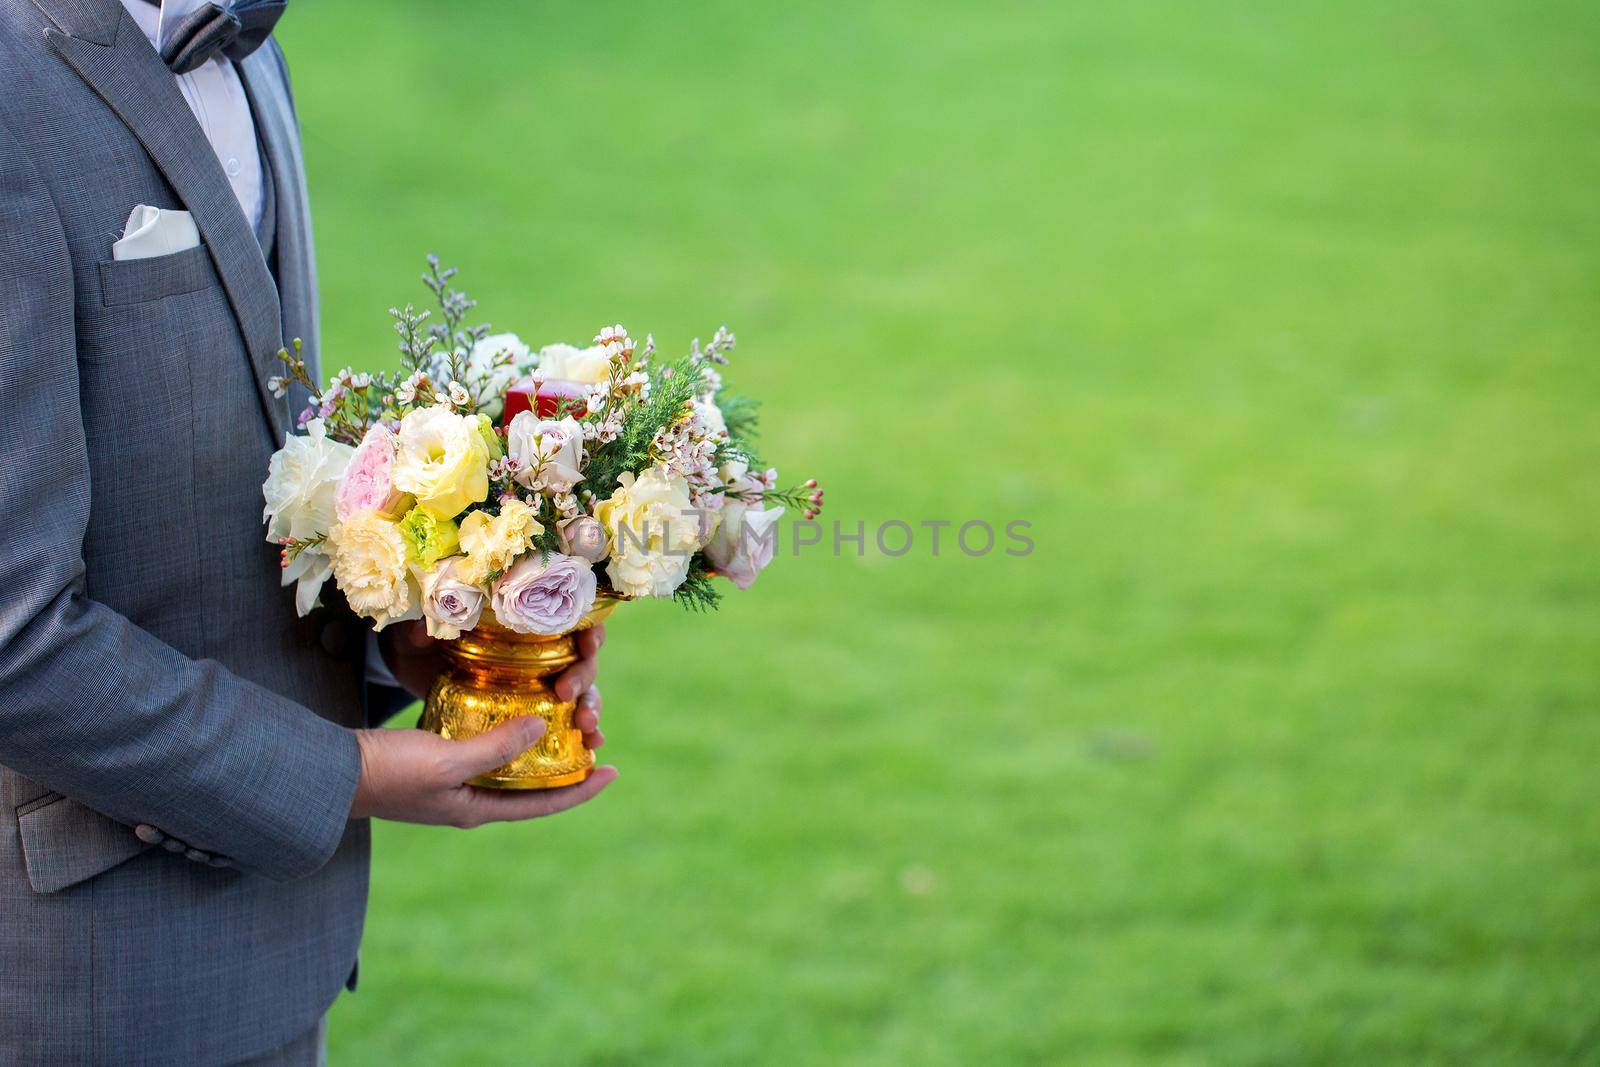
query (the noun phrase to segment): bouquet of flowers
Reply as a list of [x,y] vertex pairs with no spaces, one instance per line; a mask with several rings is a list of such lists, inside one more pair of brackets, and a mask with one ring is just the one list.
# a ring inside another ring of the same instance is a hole
[[699,610],[719,601],[715,577],[746,589],[773,557],[776,523],[788,506],[814,517],[824,501],[815,481],[780,489],[776,470],[763,467],[755,446],[756,404],[724,391],[722,373],[736,339],[725,327],[678,358],[661,359],[650,336],[639,345],[621,325],[603,328],[588,347],[552,343],[535,351],[516,336],[465,322],[475,303],[451,284],[455,273],[430,255],[424,280],[438,303],[438,317],[410,306],[391,310],[400,339],[401,369],[390,373],[337,372],[324,387],[311,380],[298,350],[279,353],[286,371],[270,383],[280,397],[297,384],[310,394],[298,428],[271,459],[264,488],[267,538],[282,546],[283,584],[294,585],[301,615],[314,608],[330,576],[352,609],[380,629],[396,621],[422,619],[430,635],[449,641],[491,633],[507,644],[549,642],[593,622],[620,599],[669,598]]

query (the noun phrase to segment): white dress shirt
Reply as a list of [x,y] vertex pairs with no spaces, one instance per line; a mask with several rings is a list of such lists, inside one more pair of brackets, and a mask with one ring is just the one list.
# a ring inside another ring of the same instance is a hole
[[[189,73],[175,76],[178,87],[219,159],[241,207],[253,227],[259,227],[264,211],[262,166],[254,122],[245,89],[231,61],[218,56]],[[203,6],[206,0],[163,0],[159,8],[145,0],[122,0],[125,7],[158,53],[162,30]]]

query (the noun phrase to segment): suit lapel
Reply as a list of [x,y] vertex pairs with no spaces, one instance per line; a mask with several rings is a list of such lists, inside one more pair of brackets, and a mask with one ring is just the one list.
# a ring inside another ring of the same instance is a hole
[[182,97],[175,80],[119,2],[102,0],[98,6],[86,0],[33,0],[58,27],[45,31],[50,47],[107,103],[138,139],[192,215],[215,264],[240,327],[262,411],[275,443],[283,432],[282,402],[273,398],[265,383],[282,345],[282,324],[277,291],[255,236],[207,139]]
[[318,373],[319,342],[314,257],[311,248],[311,222],[305,187],[304,168],[297,123],[275,42],[270,40],[237,65],[266,157],[264,164],[270,172],[275,205],[275,250],[284,339],[302,339],[302,354],[314,376]]

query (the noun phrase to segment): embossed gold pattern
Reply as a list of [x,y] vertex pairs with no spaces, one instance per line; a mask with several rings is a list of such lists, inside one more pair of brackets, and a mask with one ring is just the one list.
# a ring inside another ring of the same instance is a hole
[[603,622],[621,600],[602,594],[573,631],[559,636],[526,635],[507,630],[486,614],[475,629],[443,644],[447,663],[428,697],[420,726],[450,739],[472,738],[513,717],[536,714],[546,721],[547,731],[536,746],[500,768],[469,780],[472,785],[506,789],[542,789],[574,784],[587,778],[594,766],[593,753],[583,745],[582,733],[573,724],[574,703],[557,699],[550,685],[556,675],[577,660],[576,633]]

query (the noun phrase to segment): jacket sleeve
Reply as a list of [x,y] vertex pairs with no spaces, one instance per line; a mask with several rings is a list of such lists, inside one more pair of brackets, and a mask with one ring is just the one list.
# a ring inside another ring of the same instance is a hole
[[124,823],[149,823],[203,850],[229,856],[238,866],[281,880],[309,874],[328,861],[344,832],[359,773],[359,750],[353,733],[207,660],[191,659],[86,594],[83,552],[91,489],[78,386],[72,269],[64,232],[47,189],[5,126],[0,123],[0,591],[0,764]]

